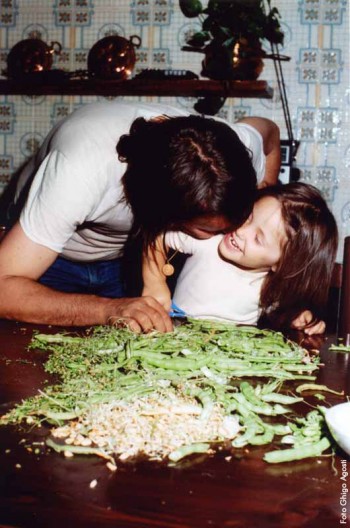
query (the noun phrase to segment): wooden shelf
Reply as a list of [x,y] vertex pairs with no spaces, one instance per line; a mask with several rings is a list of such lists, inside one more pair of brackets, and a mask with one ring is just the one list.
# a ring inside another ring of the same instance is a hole
[[209,95],[227,97],[262,98],[272,98],[273,91],[266,81],[225,81],[203,80],[178,80],[174,79],[164,80],[133,79],[121,81],[111,80],[68,80],[63,82],[53,83],[30,82],[4,79],[0,79],[0,94],[7,95],[72,95],[133,96],[170,96],[201,97]]

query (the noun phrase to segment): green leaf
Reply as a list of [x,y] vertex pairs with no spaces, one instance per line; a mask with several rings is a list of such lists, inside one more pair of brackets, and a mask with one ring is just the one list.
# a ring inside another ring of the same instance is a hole
[[[207,7],[201,10],[201,15],[207,15],[205,19],[201,21],[203,30],[210,33],[209,40],[221,45],[231,37],[237,41],[239,38],[254,39],[259,41],[264,40],[277,44],[283,44],[284,35],[281,29],[279,12],[276,7],[272,7],[268,1],[268,8],[265,7],[264,0],[209,0]],[[190,16],[195,16],[192,8]],[[182,2],[187,5],[191,4],[191,1],[187,2]]]
[[209,33],[205,31],[201,31],[194,34],[187,40],[187,43],[191,46],[198,48],[202,47],[210,38],[210,34]]
[[194,18],[201,14],[203,10],[203,8],[202,4],[200,0],[179,0],[179,5],[182,12],[187,18]]

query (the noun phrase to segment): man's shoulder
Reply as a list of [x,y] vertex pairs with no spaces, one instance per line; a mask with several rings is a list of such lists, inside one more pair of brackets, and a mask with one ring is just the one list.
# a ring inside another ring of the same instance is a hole
[[165,114],[172,116],[185,116],[190,115],[190,112],[184,109],[174,105],[170,105],[162,103],[150,103],[139,101],[132,102],[130,101],[101,101],[84,105],[76,109],[70,116],[73,119],[78,119],[87,117],[91,119],[92,115],[94,119],[103,118],[111,116],[121,119],[125,117],[131,117],[135,115],[147,117],[148,116],[155,116]]
[[69,146],[74,144],[75,150],[79,144],[88,143],[90,139],[94,144],[98,143],[101,147],[105,144],[106,148],[110,148],[109,141],[113,141],[113,146],[120,136],[129,132],[132,122],[139,117],[150,119],[160,115],[179,116],[185,116],[190,114],[184,110],[176,107],[163,104],[121,101],[105,101],[83,105],[75,110],[60,122],[56,126],[51,133],[52,140],[51,146],[59,145],[69,149]]

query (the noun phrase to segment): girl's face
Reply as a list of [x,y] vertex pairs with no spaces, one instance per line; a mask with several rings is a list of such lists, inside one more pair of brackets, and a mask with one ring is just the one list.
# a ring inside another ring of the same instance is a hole
[[254,206],[253,211],[249,218],[240,228],[225,235],[219,245],[219,252],[222,258],[235,264],[242,268],[257,271],[262,271],[275,270],[280,259],[282,249],[287,240],[287,238],[281,213],[281,207],[277,199],[272,197],[266,196],[257,201]]

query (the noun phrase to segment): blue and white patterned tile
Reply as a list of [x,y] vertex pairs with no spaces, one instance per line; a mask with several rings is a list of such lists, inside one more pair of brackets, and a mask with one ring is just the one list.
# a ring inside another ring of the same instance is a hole
[[301,15],[301,24],[340,25],[343,23],[343,17],[346,6],[346,0],[301,0],[299,3],[299,8]]
[[340,49],[328,48],[319,49],[313,48],[301,48],[298,65],[299,78],[298,79],[299,83],[304,83],[339,84],[340,81],[340,77],[343,65],[342,58],[341,59],[342,53]]

